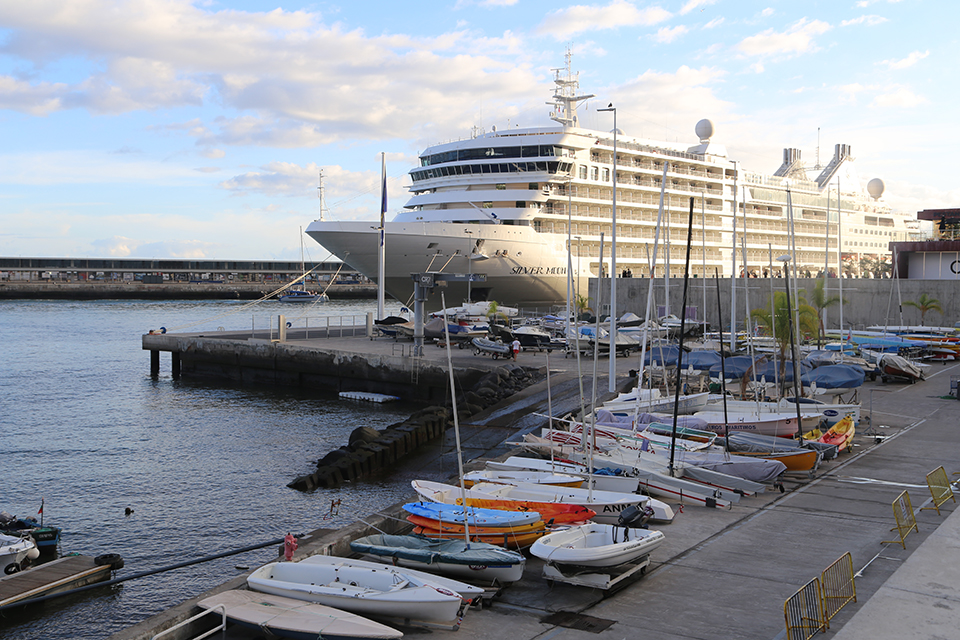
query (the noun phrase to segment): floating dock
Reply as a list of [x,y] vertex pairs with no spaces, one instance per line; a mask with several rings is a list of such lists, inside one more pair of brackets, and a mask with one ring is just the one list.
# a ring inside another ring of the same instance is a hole
[[0,608],[15,604],[19,602],[69,590],[109,579],[114,565],[111,563],[99,565],[94,557],[82,555],[74,555],[65,557],[10,575],[0,578]]

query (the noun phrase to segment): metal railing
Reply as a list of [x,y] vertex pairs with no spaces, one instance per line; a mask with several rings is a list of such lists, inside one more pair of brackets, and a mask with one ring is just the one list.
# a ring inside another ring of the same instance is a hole
[[208,614],[220,612],[221,616],[221,622],[211,629],[193,639],[194,640],[201,640],[212,635],[217,632],[226,629],[227,621],[227,617],[224,605],[216,605],[216,606],[206,610],[171,627],[153,636],[151,640],[156,640],[192,623]]

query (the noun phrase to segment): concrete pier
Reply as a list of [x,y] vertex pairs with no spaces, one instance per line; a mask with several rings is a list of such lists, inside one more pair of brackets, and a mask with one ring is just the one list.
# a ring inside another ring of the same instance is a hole
[[[785,638],[784,601],[844,553],[852,554],[858,600],[847,605],[831,620],[830,632],[845,638],[915,638],[948,637],[960,624],[960,574],[950,567],[960,534],[956,503],[946,502],[939,511],[920,510],[932,500],[923,480],[927,473],[943,464],[949,476],[960,469],[959,401],[946,398],[950,376],[960,374],[960,365],[936,365],[926,381],[914,385],[867,383],[861,390],[864,418],[851,451],[823,464],[812,479],[788,479],[785,494],[773,491],[747,498],[727,510],[686,506],[672,524],[662,527],[667,540],[654,554],[647,574],[614,593],[563,584],[548,584],[541,576],[541,561],[530,557],[524,579],[505,589],[489,608],[468,611],[459,632],[429,631],[431,638],[467,640],[500,637],[507,628],[513,640],[576,640],[762,638]],[[502,456],[518,431],[539,428],[548,398],[544,382],[474,416],[463,424],[467,457]],[[569,359],[551,358],[552,379],[550,401],[556,414],[579,404],[580,380]],[[110,640],[141,640],[198,611],[195,603],[202,595],[118,634]],[[325,532],[300,547],[298,558],[314,553],[345,554],[349,540],[369,530],[360,522],[337,532]],[[909,491],[920,531],[908,535],[904,546],[886,543],[895,524],[892,504],[903,490]],[[424,458],[398,465],[396,473],[409,475],[429,466]],[[393,519],[363,519],[389,532]],[[447,434],[441,457],[453,455],[452,434]],[[254,636],[232,629],[221,637],[236,640]],[[544,362],[547,354],[521,354],[531,362]],[[244,577],[238,577],[220,589],[243,587]],[[193,629],[173,638],[191,638]]]

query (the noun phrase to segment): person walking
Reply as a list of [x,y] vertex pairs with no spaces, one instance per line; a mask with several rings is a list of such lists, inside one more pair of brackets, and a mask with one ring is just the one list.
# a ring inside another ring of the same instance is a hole
[[513,360],[516,361],[518,353],[520,352],[521,346],[519,340],[515,338],[511,344],[513,356]]

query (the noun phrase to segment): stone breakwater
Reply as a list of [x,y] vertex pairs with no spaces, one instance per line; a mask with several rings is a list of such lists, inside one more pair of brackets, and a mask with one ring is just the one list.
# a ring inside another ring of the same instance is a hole
[[[417,411],[404,421],[379,430],[368,427],[358,427],[350,435],[348,444],[328,453],[317,462],[317,470],[313,473],[299,477],[289,483],[288,487],[302,491],[339,486],[344,482],[369,476],[384,467],[388,467],[425,444],[440,437],[454,425],[452,405],[432,406]],[[469,389],[457,396],[458,419],[465,420],[494,405],[542,379],[542,375],[538,370],[513,365],[500,367],[485,374]]]

